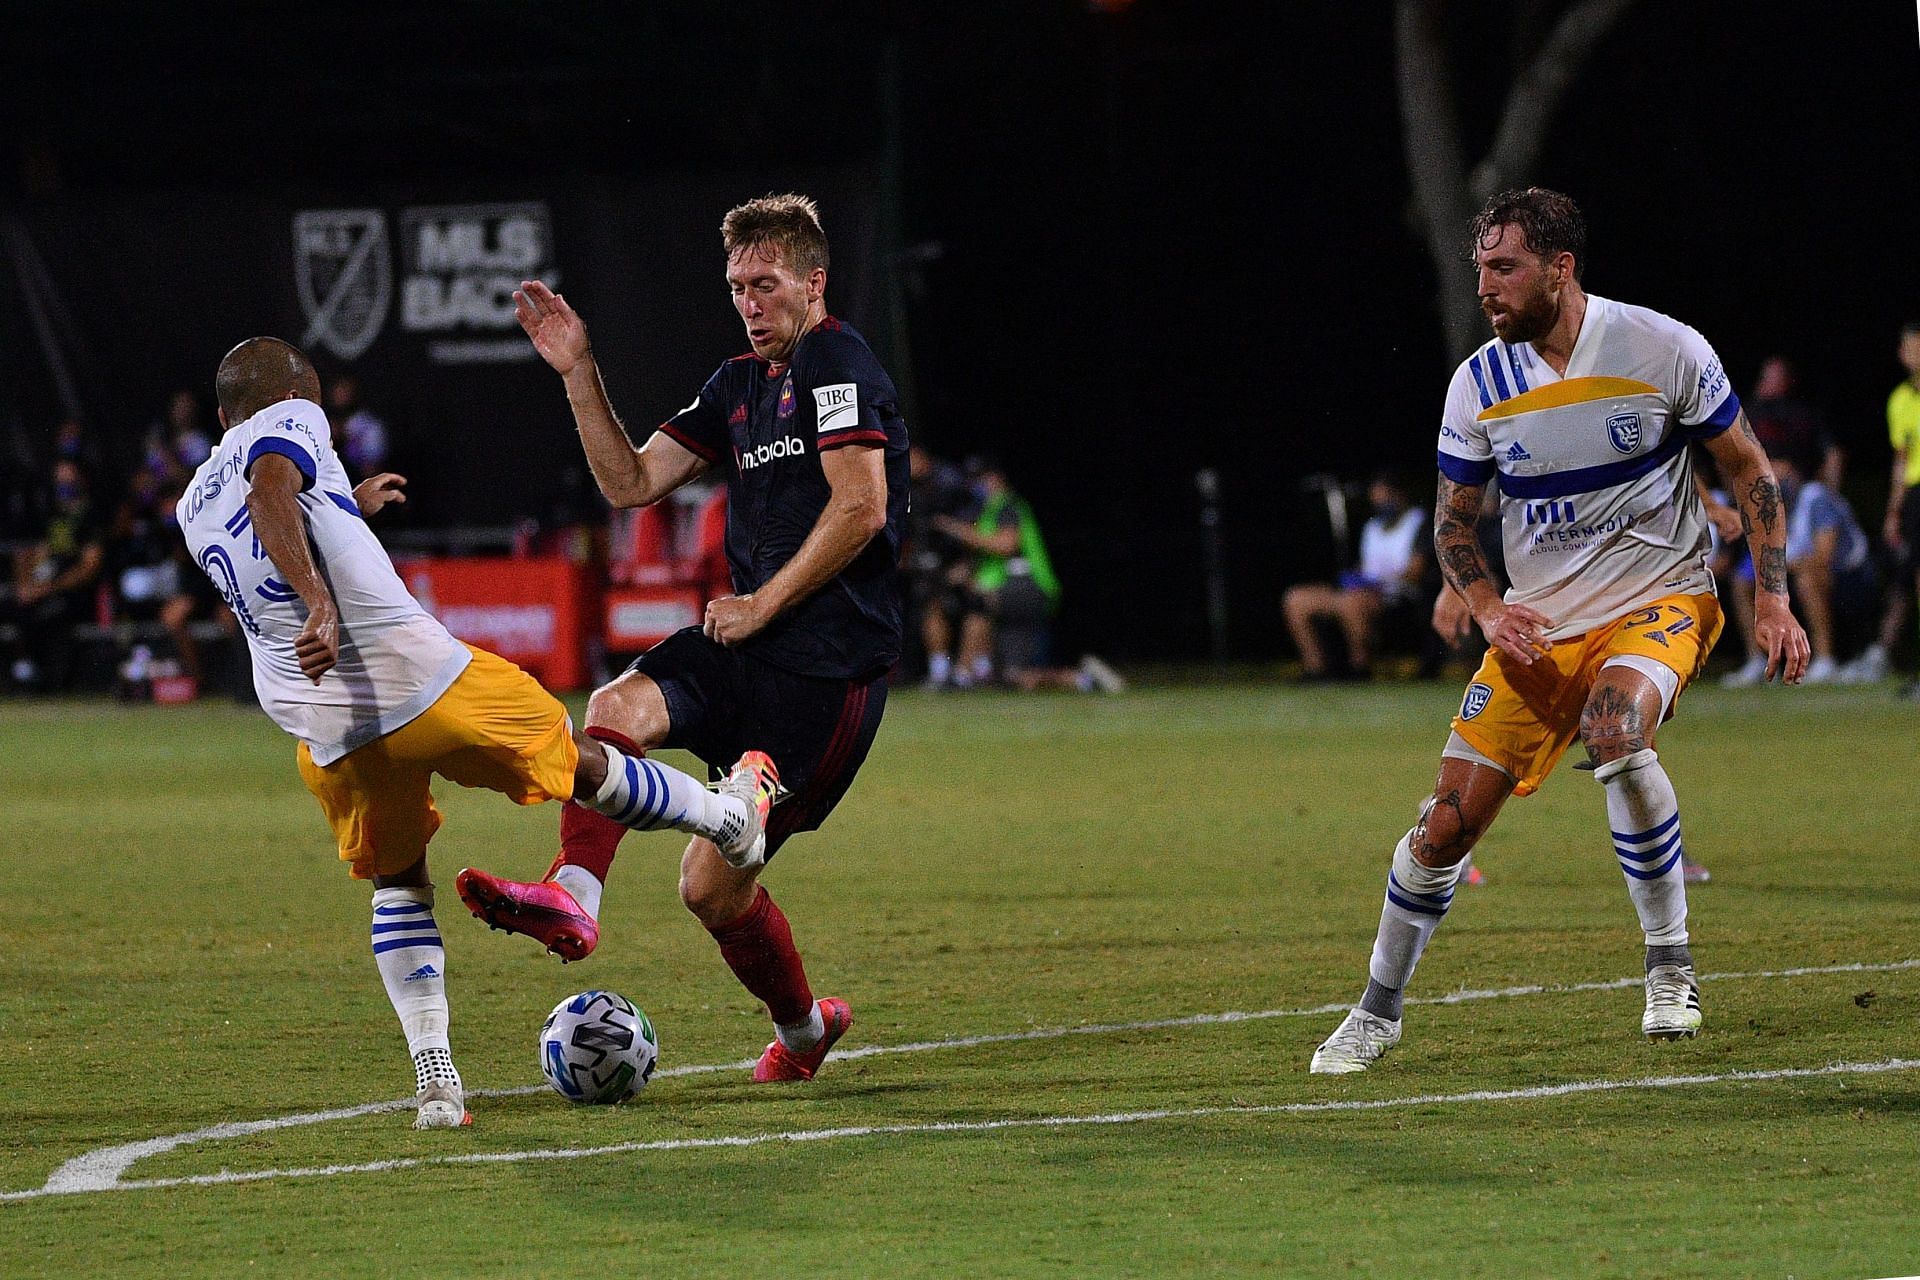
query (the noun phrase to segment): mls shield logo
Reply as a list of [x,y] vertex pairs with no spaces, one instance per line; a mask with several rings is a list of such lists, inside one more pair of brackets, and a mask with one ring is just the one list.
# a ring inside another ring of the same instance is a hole
[[317,343],[342,361],[356,358],[370,346],[383,327],[392,293],[392,271],[385,214],[377,209],[303,211],[295,215],[293,229],[295,275],[300,304],[308,322],[301,346],[311,348]]
[[1469,685],[1464,698],[1460,714],[1462,720],[1471,720],[1483,711],[1492,696],[1492,688],[1484,683],[1475,682]]
[[1633,454],[1639,449],[1642,437],[1641,416],[1636,412],[1613,415],[1608,418],[1606,424],[1611,444],[1621,454]]

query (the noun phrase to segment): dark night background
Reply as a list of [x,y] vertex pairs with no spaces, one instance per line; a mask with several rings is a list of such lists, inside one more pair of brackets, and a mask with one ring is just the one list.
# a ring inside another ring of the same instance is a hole
[[[1280,653],[1279,592],[1327,555],[1301,476],[1400,466],[1426,488],[1448,358],[1432,300],[1471,276],[1437,279],[1412,223],[1395,94],[1390,4],[1033,3],[704,5],[316,5],[304,10],[7,6],[0,99],[0,213],[33,226],[77,315],[83,404],[105,434],[135,434],[179,382],[204,386],[227,344],[285,319],[247,279],[263,245],[208,231],[240,210],[551,198],[559,266],[590,324],[615,290],[658,311],[599,347],[617,405],[641,429],[676,409],[742,340],[721,288],[716,222],[727,205],[801,175],[841,175],[822,205],[829,235],[873,227],[873,275],[855,292],[836,274],[828,298],[907,374],[900,338],[910,338],[915,433],[945,455],[996,449],[1044,522],[1067,588],[1063,643],[1137,661],[1205,654],[1195,470],[1223,473],[1235,655]],[[1589,289],[1675,314],[1709,336],[1744,392],[1764,354],[1791,354],[1853,459],[1849,489],[1873,529],[1885,485],[1884,398],[1901,374],[1892,353],[1900,321],[1918,314],[1914,15],[1901,4],[1748,7],[1642,0],[1598,46],[1554,120],[1536,181],[1580,198],[1590,221]],[[557,389],[539,366],[514,366],[496,418],[461,422],[451,441],[404,389],[365,376],[423,501],[407,518],[451,521],[543,506],[576,445]],[[1451,36],[1468,154],[1480,154],[1512,71],[1511,5],[1472,5]],[[0,428],[48,432],[59,403],[9,284],[0,288]],[[142,259],[93,269],[109,286],[60,276],[106,225]],[[619,210],[631,234],[573,233],[570,209]],[[906,326],[849,308],[850,295],[879,310],[896,270]],[[648,220],[658,192],[680,193],[673,220]],[[486,458],[555,461],[493,476]],[[112,320],[121,308],[144,319],[137,344]],[[285,240],[284,214],[273,211],[260,235]]]

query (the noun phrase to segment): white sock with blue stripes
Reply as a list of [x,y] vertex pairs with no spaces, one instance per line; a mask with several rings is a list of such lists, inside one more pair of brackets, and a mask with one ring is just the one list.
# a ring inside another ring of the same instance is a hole
[[1379,927],[1369,966],[1370,982],[1359,1006],[1368,1012],[1397,1022],[1401,1015],[1402,994],[1432,934],[1448,910],[1466,858],[1448,867],[1431,868],[1418,863],[1411,854],[1410,832],[1396,845]]
[[606,779],[594,796],[575,795],[575,802],[633,830],[677,830],[704,837],[724,847],[732,845],[751,819],[743,799],[715,793],[689,774],[647,758],[628,755],[602,742],[607,761]]
[[1676,793],[1654,750],[1648,748],[1598,766],[1593,774],[1605,786],[1607,811],[1613,843],[1649,946],[1674,946],[1688,943],[1682,831]]
[[376,890],[373,896],[372,951],[386,990],[403,1028],[416,1071],[416,1092],[431,1083],[444,1082],[460,1088],[460,1078],[453,1064],[448,1036],[449,1016],[445,985],[445,957],[443,945],[432,911],[434,896],[431,888],[391,887]]

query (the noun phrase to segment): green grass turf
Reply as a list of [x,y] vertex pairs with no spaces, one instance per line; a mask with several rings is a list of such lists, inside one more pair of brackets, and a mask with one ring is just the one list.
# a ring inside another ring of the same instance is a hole
[[[1099,1126],[903,1134],[138,1190],[0,1203],[0,1275],[419,1275],[1090,1274],[1868,1276],[1920,1271],[1920,1070],[1338,1112],[1214,1115]],[[847,995],[859,1017],[849,1047],[1351,1000],[1361,986],[1389,850],[1428,788],[1457,689],[1434,685],[1343,690],[1221,685],[1107,698],[897,695],[861,780],[825,832],[796,839],[769,872],[821,992]],[[96,1148],[221,1124],[402,1097],[412,1085],[404,1046],[366,950],[367,887],[347,881],[284,738],[256,711],[11,703],[0,706],[0,852],[13,889],[0,936],[0,1191],[39,1187],[59,1163]],[[1402,1048],[1362,1078],[1311,1078],[1304,1063],[1338,1017],[1324,1014],[1003,1043],[841,1061],[808,1087],[755,1088],[738,1072],[662,1077],[628,1107],[578,1110],[545,1093],[475,1100],[473,1129],[417,1135],[396,1111],[180,1147],[135,1164],[129,1179],[811,1130],[1375,1099],[1920,1057],[1920,969],[1708,982],[1706,1035],[1687,1044],[1642,1043],[1637,988],[1412,1006]],[[1701,971],[1740,972],[1920,958],[1920,807],[1912,788],[1920,712],[1878,690],[1701,690],[1659,744],[1682,797],[1689,850],[1715,873],[1691,898]],[[651,1012],[668,1068],[752,1057],[768,1028],[674,895],[679,838],[636,835],[615,865],[599,954],[564,970],[526,940],[487,932],[444,894],[456,1053],[471,1088],[536,1084],[535,1031],[557,999],[591,985],[619,989]],[[1592,779],[1565,766],[1538,796],[1512,804],[1477,854],[1490,882],[1462,892],[1411,994],[1631,977],[1641,950]],[[551,857],[558,814],[444,786],[434,866],[443,886],[464,862],[534,876]]]

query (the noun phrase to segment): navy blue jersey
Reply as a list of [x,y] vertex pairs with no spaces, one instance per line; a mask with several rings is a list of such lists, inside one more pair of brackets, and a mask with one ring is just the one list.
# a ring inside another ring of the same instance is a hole
[[769,362],[749,354],[723,363],[692,403],[659,429],[707,462],[726,470],[729,496],[725,545],[735,593],[757,590],[791,559],[819,520],[831,493],[821,463],[821,451],[852,445],[883,448],[888,491],[886,525],[845,569],[741,646],[744,652],[796,673],[852,680],[888,669],[899,657],[904,623],[898,569],[908,498],[908,435],[893,383],[861,335],[831,316],[801,337],[787,370],[773,376]]

